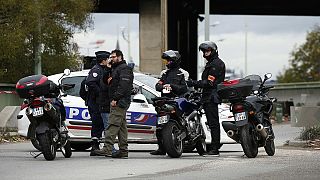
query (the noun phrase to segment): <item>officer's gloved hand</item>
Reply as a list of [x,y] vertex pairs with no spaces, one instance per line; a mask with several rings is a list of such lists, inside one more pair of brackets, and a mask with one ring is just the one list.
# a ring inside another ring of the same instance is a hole
[[197,86],[197,81],[195,80],[189,80],[187,81],[186,82],[188,87],[192,87]]
[[170,93],[172,90],[171,86],[169,85],[171,84],[166,84],[162,86],[164,87],[163,88],[162,92],[165,93]]

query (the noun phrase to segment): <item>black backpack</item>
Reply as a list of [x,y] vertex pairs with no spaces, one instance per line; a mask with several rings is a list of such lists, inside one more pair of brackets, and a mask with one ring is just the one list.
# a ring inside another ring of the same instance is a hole
[[82,81],[80,87],[79,94],[81,98],[85,101],[87,101],[88,95],[88,89],[85,83],[86,81],[86,76]]

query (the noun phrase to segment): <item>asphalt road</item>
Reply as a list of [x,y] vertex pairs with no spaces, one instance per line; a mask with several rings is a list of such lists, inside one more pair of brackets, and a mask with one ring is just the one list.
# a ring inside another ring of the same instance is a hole
[[277,136],[276,143],[277,147],[275,156],[271,157],[268,156],[261,147],[257,157],[253,159],[246,158],[243,154],[240,144],[228,145],[222,146],[220,157],[200,156],[195,153],[184,153],[182,157],[178,159],[173,159],[166,156],[151,156],[148,151],[155,149],[156,145],[143,145],[129,144],[130,151],[128,159],[116,159],[101,157],[89,157],[89,152],[74,152],[71,158],[65,159],[59,151],[57,157],[54,161],[46,161],[42,155],[37,158],[33,158],[31,153],[37,153],[32,146],[30,142],[11,144],[0,144],[0,180],[15,179],[74,179],[78,180],[85,179],[177,179],[185,180],[190,179],[320,179],[320,151],[301,150],[279,147],[287,140],[292,140],[299,135],[300,129],[290,127],[290,125],[278,125],[273,127]]

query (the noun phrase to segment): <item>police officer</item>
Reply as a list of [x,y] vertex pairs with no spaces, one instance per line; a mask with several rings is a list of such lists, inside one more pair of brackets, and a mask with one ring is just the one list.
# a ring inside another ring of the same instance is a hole
[[209,156],[210,155],[219,156],[220,140],[220,128],[218,110],[218,106],[221,102],[218,96],[217,91],[217,85],[223,81],[225,77],[225,65],[223,61],[219,58],[217,46],[214,42],[210,41],[206,41],[201,43],[199,47],[199,51],[202,50],[203,56],[207,62],[205,68],[202,73],[201,80],[197,81],[188,81],[188,86],[192,86],[202,88],[202,100],[204,109],[207,119],[208,124],[211,131],[211,139],[212,137],[211,146],[211,150],[207,152]]
[[[167,69],[162,71],[160,75],[161,77],[157,84],[155,86],[157,91],[160,91],[162,97],[175,97],[184,95],[188,90],[187,87],[186,81],[185,81],[189,73],[184,70],[180,69],[181,57],[178,51],[169,50],[162,53],[162,59],[166,59],[166,63]],[[165,155],[166,153],[165,149],[163,147],[163,142],[161,134],[161,128],[160,130],[157,126],[156,133],[156,134],[158,142],[158,149],[149,153],[152,155]]]
[[110,53],[106,51],[97,51],[96,53],[95,51],[96,57],[96,62],[97,64],[93,66],[89,72],[88,76],[87,76],[85,84],[88,86],[88,108],[92,123],[91,136],[91,144],[92,150],[91,148],[90,156],[94,156],[98,155],[94,153],[94,150],[99,149],[99,139],[101,139],[103,130],[104,130],[104,126],[102,118],[100,112],[99,102],[100,98],[99,97],[101,90],[101,86],[100,84],[103,77],[104,71],[104,66],[106,66],[108,62],[108,60]]
[[[128,158],[128,146],[127,139],[128,133],[127,129],[126,112],[130,105],[131,101],[131,92],[133,88],[133,73],[132,69],[128,66],[123,58],[123,53],[119,50],[113,50],[110,57],[112,61],[112,76],[108,80],[110,87],[111,108],[109,118],[108,125],[105,131],[105,141],[103,149],[94,151],[96,154],[103,155],[107,157],[111,156],[114,158]],[[118,136],[118,140],[119,150],[112,154],[112,146],[114,145],[116,136]]]

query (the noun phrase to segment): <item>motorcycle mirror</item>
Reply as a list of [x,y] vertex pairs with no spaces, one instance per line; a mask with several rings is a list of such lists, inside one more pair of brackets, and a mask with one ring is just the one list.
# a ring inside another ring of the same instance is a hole
[[68,74],[69,76],[71,72],[70,69],[64,69],[64,75],[68,76]]
[[271,98],[271,102],[277,102],[277,98]]
[[265,73],[265,79],[269,79],[273,76],[272,75],[271,73],[267,73],[266,75]]
[[132,101],[138,103],[148,103],[146,97],[142,94],[137,94],[133,97]]

